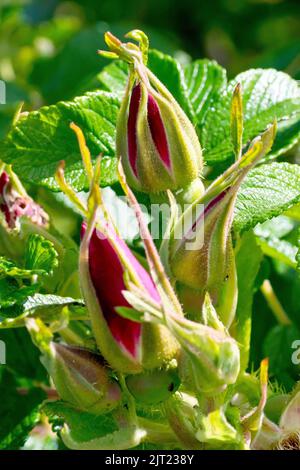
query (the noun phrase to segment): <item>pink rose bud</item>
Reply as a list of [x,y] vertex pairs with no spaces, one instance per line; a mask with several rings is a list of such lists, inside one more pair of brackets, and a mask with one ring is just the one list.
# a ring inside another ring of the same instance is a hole
[[[148,368],[152,369],[170,361],[177,352],[177,344],[163,325],[142,324],[120,316],[117,312],[117,307],[132,308],[122,293],[127,290],[124,278],[126,270],[125,265],[130,266],[129,276],[133,277],[156,303],[160,304],[160,297],[151,277],[137,260],[125,243],[116,233],[112,227],[107,225],[108,235],[95,228],[88,242],[83,235],[81,246],[80,268],[82,289],[90,315],[95,336],[99,349],[111,366],[123,372],[136,373]],[[82,227],[82,235],[86,232],[85,223]]]
[[[147,52],[143,43],[138,47],[131,43],[122,43],[110,33],[106,33],[105,39],[110,49],[121,59],[130,63],[130,68],[128,84],[122,103],[118,119],[116,140],[117,148],[117,156],[120,156],[128,183],[135,189],[146,192],[154,193],[170,189],[175,190],[185,188],[200,175],[203,165],[201,147],[194,127],[180,106],[168,90],[146,66],[146,56]],[[145,43],[147,39],[144,33],[136,31],[126,35]]]

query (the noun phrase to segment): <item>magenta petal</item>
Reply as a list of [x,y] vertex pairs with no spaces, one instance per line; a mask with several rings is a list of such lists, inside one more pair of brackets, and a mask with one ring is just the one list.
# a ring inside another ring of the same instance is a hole
[[127,127],[128,148],[129,160],[130,164],[135,175],[137,178],[137,141],[136,130],[137,118],[140,101],[141,94],[141,90],[140,83],[133,88],[129,108],[129,113]]
[[158,152],[165,166],[170,169],[171,165],[171,161],[170,156],[165,128],[163,123],[158,105],[153,96],[149,94],[148,97],[148,121],[152,137]]
[[[123,277],[124,269],[116,251],[110,239],[104,237],[100,231],[95,229],[91,238],[89,248],[89,264],[91,279],[100,305],[111,332],[114,337],[133,357],[137,357],[139,349],[141,337],[141,324],[121,317],[115,310],[116,307],[132,307],[124,297],[122,291],[126,289]],[[136,274],[148,292],[156,301],[160,301],[159,295],[150,276],[133,255],[123,240],[118,237],[114,230],[110,227],[110,236],[114,238],[130,263]],[[86,230],[83,223],[82,234]]]
[[3,214],[4,214],[6,222],[9,226],[13,225],[11,216],[10,211],[5,199],[5,194],[4,194],[6,187],[9,182],[9,178],[8,174],[4,171],[3,171],[0,177],[0,209]]
[[3,171],[0,177],[0,196],[3,197],[3,192],[5,188],[5,187],[9,181],[9,177],[7,173],[4,171]]

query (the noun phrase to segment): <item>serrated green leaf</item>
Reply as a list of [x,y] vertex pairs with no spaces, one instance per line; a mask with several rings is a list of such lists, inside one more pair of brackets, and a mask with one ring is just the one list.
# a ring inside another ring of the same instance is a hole
[[156,50],[152,50],[149,54],[148,62],[148,66],[153,73],[159,78],[172,94],[192,121],[195,119],[194,110],[190,102],[188,94],[188,89],[185,80],[184,72],[180,64],[173,58]]
[[7,316],[11,318],[19,315],[22,310],[21,306],[26,299],[29,295],[33,295],[39,287],[39,284],[23,285],[19,285],[16,279],[8,277],[4,279],[0,279],[0,317],[7,317]]
[[5,140],[0,143],[1,160],[14,165],[14,170],[24,181],[41,184],[53,189],[58,189],[53,176],[60,161],[65,159],[66,165],[66,179],[78,190],[82,190],[87,184],[77,141],[73,131],[69,127],[70,122],[74,121],[77,125],[81,127],[86,139],[93,158],[103,155],[102,160],[101,184],[105,186],[117,182],[115,151],[115,130],[119,101],[115,95],[102,91],[88,93],[69,102],[60,102],[55,105],[41,108],[20,119],[12,129]]
[[226,75],[226,71],[214,61],[205,59],[201,60],[198,60],[186,66],[184,71],[187,89],[188,91],[188,96],[195,113],[197,125],[200,129],[204,125],[206,114],[214,102],[218,100],[219,95],[223,93],[227,83]]
[[249,173],[238,194],[235,210],[234,223],[234,229],[240,232],[248,229],[273,217],[278,216],[297,203],[300,199],[300,167],[294,164],[273,162],[273,163],[262,165],[254,169]]
[[300,138],[300,123],[299,119],[300,107],[300,91],[299,84],[285,73],[270,69],[252,69],[238,75],[229,83],[226,91],[220,94],[207,113],[205,119],[205,123],[200,132],[200,141],[205,150],[205,158],[209,165],[232,158],[233,154],[230,139],[230,104],[234,88],[237,83],[241,83],[243,97],[244,125],[243,143],[245,144],[258,135],[271,123],[276,119],[279,124],[278,134],[268,158],[278,156],[292,146]]
[[66,306],[67,305],[84,305],[84,302],[80,299],[74,299],[70,297],[60,297],[62,296],[48,294],[48,295],[39,294],[35,294],[34,296],[28,298],[24,304],[24,309],[32,311],[41,308]]
[[49,294],[37,294],[27,297],[25,301],[14,308],[0,309],[0,329],[17,328],[25,325],[25,319],[29,316],[38,316],[45,322],[50,322],[54,320],[59,319],[60,315],[61,309],[66,306],[69,308],[70,320],[81,319],[87,318],[87,312],[85,308],[84,303],[81,299],[74,299],[70,297],[65,297]]
[[58,254],[55,249],[53,243],[42,236],[37,234],[31,234],[28,238],[26,245],[25,256],[25,268],[30,270],[39,271],[43,271],[49,274],[53,271],[54,268],[58,266]]
[[37,422],[39,418],[38,405],[44,400],[45,396],[44,392],[39,389],[33,389],[29,390],[24,394],[19,393],[16,388],[16,385],[12,377],[7,374],[4,374],[0,387],[0,395],[2,398],[0,405],[0,419],[1,423],[0,436],[0,450],[16,450],[23,446],[28,434]]
[[289,217],[285,215],[281,215],[256,226],[254,231],[257,236],[265,238],[271,238],[273,237],[278,238],[282,238],[289,234],[295,227],[295,222]]
[[104,436],[117,430],[118,428],[117,424],[111,413],[99,416],[78,410],[62,401],[58,401],[54,402],[48,402],[43,406],[43,410],[52,421],[59,418],[66,422],[71,429],[73,439],[80,441],[88,441],[98,437]]
[[127,64],[120,60],[118,61],[114,61],[103,68],[101,72],[97,76],[97,86],[102,88],[107,91],[115,94],[121,100],[124,94],[126,85],[128,78],[128,69]]
[[296,257],[298,248],[291,243],[285,240],[281,240],[278,238],[273,237],[271,238],[267,238],[257,237],[257,243],[261,248],[264,254],[272,258],[284,263],[293,268],[297,268]]
[[27,279],[31,279],[34,273],[30,268],[28,269],[20,268],[12,261],[2,256],[0,258],[0,279],[2,279],[6,277],[16,278]]

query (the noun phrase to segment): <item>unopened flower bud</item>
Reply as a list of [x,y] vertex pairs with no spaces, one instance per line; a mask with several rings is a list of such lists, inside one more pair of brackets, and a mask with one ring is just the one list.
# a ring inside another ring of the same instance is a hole
[[172,394],[176,392],[180,384],[180,381],[176,370],[172,369],[165,370],[161,369],[162,370],[155,370],[135,375],[128,376],[126,379],[126,383],[129,390],[136,400],[142,403],[150,405],[160,403],[168,399]]
[[57,391],[61,399],[71,404],[75,407],[88,412],[98,414],[106,412],[118,406],[121,399],[121,390],[117,382],[109,376],[109,372],[101,356],[95,354],[87,350],[73,346],[69,346],[51,342],[50,347],[49,354],[43,356],[42,361],[49,373],[55,385]]
[[[142,324],[119,315],[117,311],[118,307],[131,309],[132,307],[123,295],[126,290],[125,273],[138,282],[151,298],[160,305],[160,297],[151,277],[138,261],[124,242],[110,225],[108,225],[106,234],[95,228],[89,240],[84,236],[81,245],[80,268],[80,275],[83,295],[90,313],[94,334],[101,353],[111,366],[124,373],[137,373],[145,369],[151,369],[159,367],[173,359],[176,355],[178,350],[178,344],[163,325]],[[83,234],[86,228],[83,224]]]
[[[170,189],[174,190],[185,187],[200,175],[202,168],[202,153],[200,144],[194,127],[180,106],[168,90],[152,72],[146,66],[146,57],[147,53],[145,43],[146,36],[141,32],[137,32],[142,44],[140,48],[131,43],[122,43],[110,33],[106,33],[105,38],[110,49],[119,57],[130,64],[130,70],[127,88],[123,100],[118,118],[116,144],[117,148],[117,155],[121,157],[128,184],[139,191],[154,193]],[[129,32],[128,37],[134,37]],[[138,38],[135,33],[134,38]]]
[[224,324],[230,326],[234,315],[237,298],[237,286],[235,262],[231,236],[231,228],[235,203],[238,191],[242,182],[250,170],[257,162],[271,147],[275,132],[275,126],[271,126],[261,137],[254,140],[246,154],[236,162],[208,187],[203,196],[188,208],[178,220],[171,233],[168,252],[169,270],[177,281],[191,288],[201,291],[204,297],[205,291],[209,293]]
[[[179,362],[179,372],[185,382],[189,374],[195,389],[201,393],[212,394],[221,392],[227,385],[235,383],[240,369],[240,354],[238,346],[235,340],[227,334],[225,330],[217,330],[211,327],[190,321],[185,318],[171,317],[168,323],[170,329],[182,347],[182,353],[187,359]],[[181,367],[185,368],[181,373],[180,369]],[[188,382],[188,387],[192,384]]]

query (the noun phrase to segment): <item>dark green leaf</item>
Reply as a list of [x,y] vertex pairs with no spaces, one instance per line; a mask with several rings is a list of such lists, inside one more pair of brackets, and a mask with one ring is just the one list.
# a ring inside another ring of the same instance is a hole
[[149,56],[148,68],[159,78],[172,94],[190,118],[194,120],[194,110],[190,102],[188,94],[188,89],[185,80],[183,69],[177,61],[170,56],[162,53],[158,51],[152,50]]
[[[269,155],[274,157],[281,154],[293,145],[300,138],[300,123],[299,119],[300,91],[298,83],[286,74],[272,69],[252,69],[238,75],[235,79],[229,82],[227,90],[220,94],[207,113],[205,119],[205,124],[201,130],[200,141],[205,150],[206,161],[210,164],[230,159],[233,155],[230,139],[230,104],[234,88],[237,83],[241,83],[243,98],[244,120],[244,128],[243,143],[245,144],[265,130],[268,124],[272,123],[275,119],[280,123],[279,130],[274,146]],[[295,117],[298,112],[298,121]]]
[[47,381],[47,375],[45,370],[40,361],[40,352],[33,344],[31,339],[26,329],[24,328],[17,328],[19,329],[0,330],[0,339],[6,344],[6,365],[18,378],[33,381]]
[[300,370],[300,366],[292,363],[292,355],[294,351],[292,347],[293,342],[300,339],[300,333],[299,329],[292,325],[277,325],[269,332],[264,342],[264,354],[270,359],[270,373],[274,375],[278,381],[288,389],[292,388],[294,381],[298,379]]
[[226,71],[214,61],[205,59],[201,60],[198,60],[185,67],[185,79],[188,92],[188,96],[194,111],[196,117],[196,121],[199,128],[205,125],[205,118],[206,114],[215,101],[219,100],[219,95],[223,94],[227,83],[226,75]]
[[102,162],[101,185],[108,185],[117,181],[116,170],[115,148],[115,131],[116,119],[120,101],[113,95],[103,91],[88,93],[69,102],[63,102],[32,112],[19,120],[8,135],[6,140],[0,143],[1,158],[6,162],[14,165],[14,170],[25,181],[33,183],[43,184],[51,188],[58,188],[53,178],[60,160],[66,160],[66,178],[78,190],[83,189],[87,184],[81,160],[78,144],[74,133],[69,127],[70,122],[74,121],[81,128],[85,136],[93,158],[103,154]]
[[0,396],[2,397],[0,405],[0,419],[1,423],[0,434],[0,450],[17,450],[23,445],[31,430],[38,421],[39,417],[38,406],[45,399],[45,394],[39,389],[34,388],[23,393],[17,392],[16,385],[11,375],[5,372],[0,385]]
[[246,230],[271,218],[279,215],[297,203],[300,199],[300,166],[287,163],[274,163],[262,165],[252,170],[247,177],[238,194],[235,210],[234,226],[235,230],[240,231]]
[[80,411],[61,401],[45,403],[43,410],[53,422],[59,418],[66,422],[70,428],[72,433],[72,438],[77,441],[87,441],[104,436],[108,434],[112,433],[118,429],[116,422],[111,414],[107,414],[98,416],[85,412]]

